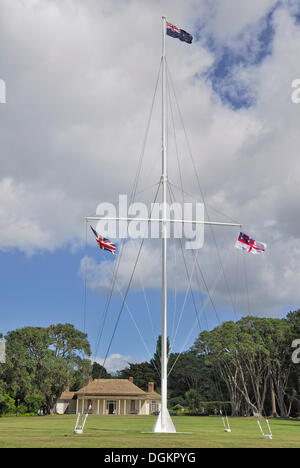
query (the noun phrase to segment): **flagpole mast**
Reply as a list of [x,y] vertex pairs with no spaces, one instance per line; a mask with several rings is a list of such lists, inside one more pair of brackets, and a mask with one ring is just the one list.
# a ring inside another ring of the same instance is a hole
[[161,409],[160,413],[152,432],[176,432],[175,428],[169,415],[167,407],[167,364],[168,360],[167,351],[167,189],[168,179],[167,156],[166,121],[166,18],[162,16],[162,173],[161,177],[162,189],[162,202],[163,206],[162,223],[162,316],[161,320],[162,324],[161,337]]
[[[162,226],[162,308],[161,353],[161,390],[162,394],[161,409],[161,428],[162,432],[166,431],[167,391],[167,307],[167,226],[166,221],[163,221]],[[166,133],[166,19],[164,16],[162,19],[162,178],[163,200],[163,219],[166,220],[167,187],[168,178],[167,167],[167,156]]]
[[[162,17],[162,120],[162,172],[160,181],[162,185],[162,199],[163,211],[160,219],[152,218],[114,217],[101,216],[85,217],[88,221],[105,220],[143,222],[157,222],[161,223],[162,229],[162,299],[161,324],[162,328],[161,333],[161,410],[154,426],[152,432],[163,433],[177,433],[167,408],[167,366],[168,362],[167,343],[167,249],[168,227],[171,223],[181,223],[204,224],[226,226],[237,226],[241,227],[241,224],[215,222],[193,219],[188,220],[184,219],[168,219],[167,200],[168,179],[167,140],[166,136],[167,132],[167,126],[166,111],[167,107],[166,92],[166,33],[188,43],[192,43],[193,37],[184,31],[179,29],[172,25],[167,24],[165,17]],[[97,236],[99,235],[92,229]],[[173,32],[175,29],[175,36]]]

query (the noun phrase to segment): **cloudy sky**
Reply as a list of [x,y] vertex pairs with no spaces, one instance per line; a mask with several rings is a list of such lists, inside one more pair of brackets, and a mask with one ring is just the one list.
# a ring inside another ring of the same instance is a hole
[[[94,354],[101,363],[107,352],[110,370],[122,368],[126,362],[147,359],[152,355],[160,328],[160,242],[145,241],[130,293],[113,339],[109,345],[140,244],[132,241],[125,244],[115,292],[105,313],[113,266],[112,257],[99,251],[91,233],[86,230],[84,216],[95,214],[99,202],[116,203],[120,194],[130,194],[142,149],[160,64],[161,48],[161,16],[194,36],[192,46],[167,36],[167,54],[170,96],[174,85],[181,114],[174,116],[183,186],[193,200],[202,200],[190,153],[196,166],[210,219],[242,222],[244,232],[269,245],[265,256],[246,256],[232,247],[239,230],[223,228],[205,231],[204,247],[196,252],[198,267],[191,252],[185,253],[194,295],[187,294],[188,283],[180,244],[169,242],[169,330],[175,352],[190,346],[201,329],[213,327],[223,320],[234,319],[246,313],[278,317],[299,307],[300,258],[298,202],[300,198],[299,133],[300,106],[292,102],[292,82],[300,76],[299,61],[300,39],[300,6],[297,0],[225,0],[153,0],[0,0],[0,79],[6,83],[6,104],[0,104],[0,186],[1,332],[25,326],[46,326],[52,323],[69,322],[87,332]],[[160,91],[158,87],[137,191],[139,201],[153,202],[161,170],[160,121]],[[172,140],[171,109],[175,115],[176,101],[170,99],[169,158],[170,178],[175,192],[180,183],[175,144]],[[179,115],[184,119],[189,148],[186,143]],[[207,284],[213,303],[208,301]]]

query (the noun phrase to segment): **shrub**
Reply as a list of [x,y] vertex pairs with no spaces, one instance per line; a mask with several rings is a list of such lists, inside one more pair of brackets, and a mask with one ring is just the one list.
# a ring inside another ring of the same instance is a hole
[[43,396],[39,395],[32,395],[26,398],[25,399],[25,404],[27,408],[27,411],[30,413],[38,414],[38,412],[45,404],[45,400]]
[[8,394],[3,394],[5,395],[1,396],[0,403],[0,410],[1,414],[15,414],[16,412],[15,400]]
[[199,402],[200,398],[199,394],[196,390],[192,389],[191,389],[185,393],[185,399],[187,403],[189,410],[190,413],[196,413],[199,406]]
[[27,413],[27,406],[23,403],[21,403],[16,409],[16,413],[20,415],[23,415]]
[[184,406],[186,405],[186,402],[184,398],[180,396],[175,397],[171,398],[168,401],[168,405],[170,408],[174,408],[179,405]]

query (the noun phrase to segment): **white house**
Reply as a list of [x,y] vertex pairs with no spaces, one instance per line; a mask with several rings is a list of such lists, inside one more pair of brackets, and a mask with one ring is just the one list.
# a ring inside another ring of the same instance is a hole
[[154,391],[154,382],[148,382],[148,391],[146,392],[135,385],[132,378],[128,379],[94,379],[90,378],[87,386],[76,392],[71,392],[67,389],[60,397],[57,401],[56,405],[55,412],[59,414],[74,413],[83,413],[88,412],[91,414],[105,415],[112,414],[125,415],[129,414],[148,415],[160,410],[161,400],[161,396]]

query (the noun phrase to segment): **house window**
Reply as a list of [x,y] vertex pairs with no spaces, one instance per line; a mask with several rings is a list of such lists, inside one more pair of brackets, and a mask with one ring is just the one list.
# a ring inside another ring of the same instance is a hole
[[107,408],[108,414],[116,414],[116,400],[108,400],[107,403]]
[[151,403],[151,412],[156,412],[157,410],[157,404],[155,400],[152,400]]

